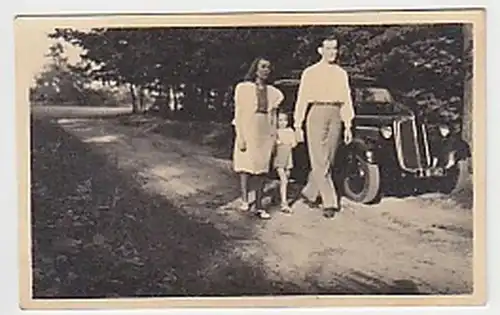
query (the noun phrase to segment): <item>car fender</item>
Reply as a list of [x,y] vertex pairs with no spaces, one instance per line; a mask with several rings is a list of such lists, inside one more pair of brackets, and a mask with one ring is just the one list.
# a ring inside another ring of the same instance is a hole
[[458,137],[448,139],[445,143],[443,147],[443,154],[448,155],[448,156],[453,155],[455,159],[462,160],[471,157],[471,151],[470,147],[468,143],[462,139]]
[[462,139],[458,137],[452,138],[443,144],[442,149],[440,156],[441,159],[445,159],[447,164],[446,168],[453,166],[456,162],[461,160],[465,160],[471,157],[471,151],[470,147],[468,143]]
[[456,153],[457,158],[461,160],[466,159],[471,157],[471,149],[468,143],[462,139],[458,139],[455,143],[453,149]]
[[346,154],[352,152],[361,158],[365,161],[371,164],[377,164],[378,161],[377,150],[376,146],[368,141],[357,138],[354,138],[352,142],[346,145],[344,150]]

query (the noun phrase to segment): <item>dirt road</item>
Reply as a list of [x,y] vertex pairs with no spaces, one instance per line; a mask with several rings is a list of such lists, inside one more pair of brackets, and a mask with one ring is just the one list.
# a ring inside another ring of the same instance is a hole
[[[132,173],[144,191],[161,195],[175,206],[175,215],[168,211],[156,220],[167,220],[180,214],[196,220],[200,224],[209,224],[230,240],[223,254],[211,256],[210,260],[203,262],[202,274],[208,279],[220,277],[220,270],[232,261],[241,261],[249,265],[260,266],[267,280],[292,284],[304,292],[313,293],[358,294],[406,293],[435,294],[470,294],[473,288],[472,261],[472,211],[461,207],[434,194],[404,198],[384,198],[379,205],[363,206],[343,200],[345,210],[333,220],[325,220],[321,214],[300,203],[294,204],[294,214],[290,216],[274,212],[271,220],[262,222],[236,210],[234,206],[238,196],[237,179],[230,169],[230,161],[214,157],[210,148],[149,132],[147,126],[138,128],[121,124],[115,119],[59,119],[57,124],[104,156],[120,170]],[[195,229],[188,233],[200,233]]]

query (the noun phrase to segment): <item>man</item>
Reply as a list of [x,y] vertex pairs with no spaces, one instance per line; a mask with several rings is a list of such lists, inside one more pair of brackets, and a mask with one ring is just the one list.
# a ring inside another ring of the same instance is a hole
[[[294,128],[298,142],[304,142],[303,124],[305,119],[305,130],[307,134],[308,151],[311,168],[306,185],[301,192],[301,197],[308,206],[315,207],[318,196],[321,196],[323,207],[323,215],[327,218],[333,218],[339,210],[338,200],[330,170],[338,145],[343,123],[344,127],[343,141],[347,144],[352,141],[352,135],[351,126],[354,115],[347,72],[335,63],[338,53],[338,39],[332,36],[323,39],[317,50],[322,57],[320,61],[305,69],[302,73],[295,106],[294,121]],[[311,107],[306,118],[306,113],[309,106]]]

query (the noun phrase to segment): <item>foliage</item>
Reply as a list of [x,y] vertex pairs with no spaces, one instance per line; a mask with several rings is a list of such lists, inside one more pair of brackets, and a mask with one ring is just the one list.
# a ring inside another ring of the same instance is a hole
[[[229,120],[231,107],[227,105],[229,88],[242,78],[251,61],[258,56],[266,56],[274,61],[275,75],[284,76],[293,70],[302,69],[319,59],[316,51],[318,38],[331,32],[337,35],[341,44],[340,63],[352,72],[376,77],[383,84],[388,85],[396,94],[418,99],[432,98],[433,102],[410,102],[415,109],[430,116],[445,116],[452,120],[459,118],[462,108],[464,78],[471,75],[471,50],[465,51],[461,24],[423,24],[417,25],[342,26],[335,27],[325,26],[230,28],[121,28],[95,29],[89,32],[67,29],[56,29],[50,36],[54,38],[61,38],[83,49],[81,69],[92,79],[115,82],[129,85],[133,101],[141,110],[141,96],[146,89],[160,92],[165,113],[181,110],[188,119],[216,118],[220,116],[222,120]],[[170,91],[183,93],[182,100],[170,97]]]
[[119,102],[116,93],[108,89],[95,89],[90,87],[92,82],[83,70],[82,65],[72,66],[64,55],[64,50],[61,43],[57,43],[50,47],[49,52],[47,56],[51,58],[51,62],[44,69],[35,79],[34,85],[30,90],[30,100],[32,103],[45,104],[96,106],[116,106]]

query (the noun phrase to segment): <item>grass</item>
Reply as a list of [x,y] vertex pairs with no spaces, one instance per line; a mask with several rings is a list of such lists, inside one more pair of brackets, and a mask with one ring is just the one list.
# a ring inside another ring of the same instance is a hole
[[231,159],[233,146],[234,136],[233,126],[228,123],[205,122],[199,121],[182,121],[166,120],[152,116],[136,115],[120,117],[120,122],[125,125],[146,128],[150,131],[156,133],[166,136],[211,148],[214,156],[225,159]]

